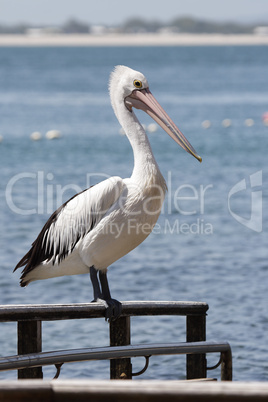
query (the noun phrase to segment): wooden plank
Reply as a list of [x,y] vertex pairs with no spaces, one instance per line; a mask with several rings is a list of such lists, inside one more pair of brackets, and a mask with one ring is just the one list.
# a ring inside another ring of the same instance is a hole
[[[55,393],[55,401],[67,402],[74,401],[83,401],[94,400],[94,402],[105,402],[109,401],[124,402],[179,402],[252,402],[256,402],[267,401],[268,393],[268,384],[256,383],[251,384],[247,383],[232,383],[228,382],[224,383],[211,382],[191,383],[175,381],[113,381],[107,382],[99,381],[79,383],[77,387],[74,382],[67,385],[55,381],[53,385],[53,390]],[[75,392],[79,389],[79,393]]]
[[[125,346],[130,345],[130,317],[121,317],[116,320],[110,322],[110,346]],[[110,361],[110,378],[113,379],[124,379],[124,380],[132,378],[132,367],[130,358],[126,358],[122,359],[114,359]]]
[[256,402],[267,401],[268,393],[268,385],[256,383],[251,384],[245,383],[240,384],[227,382],[226,383],[208,382],[193,383],[170,381],[122,381],[112,381],[109,383],[95,381],[97,382],[80,384],[77,388],[72,382],[66,386],[56,382],[52,385],[55,393],[55,401],[69,402],[72,401],[83,401],[94,400],[94,402],[105,402],[109,401],[124,402],[179,402],[251,402]]
[[36,380],[26,380],[22,381],[0,381],[0,402],[54,402],[53,393],[54,393],[51,385],[48,381]]
[[268,383],[258,382],[205,382],[169,381],[142,381],[138,380],[134,381],[101,381],[79,380],[60,380],[54,381],[26,380],[24,381],[10,381],[0,382],[0,402],[44,402],[82,402],[86,401],[103,402],[111,401],[122,402],[179,402],[257,402],[263,402],[268,400]]
[[[47,321],[73,319],[98,318],[104,317],[105,311],[105,306],[100,303],[86,303],[80,304],[66,304],[62,305],[58,304],[26,305],[0,305],[0,322],[35,320]],[[201,302],[172,302],[144,301],[142,302],[122,302],[122,316],[172,315],[205,315],[208,308],[208,304]]]
[[221,380],[224,381],[232,381],[232,353],[231,349],[221,353],[221,357],[222,361],[221,366]]
[[[23,355],[31,353],[37,353],[42,351],[42,336],[41,321],[18,321],[18,341],[17,346],[19,355]],[[27,368],[18,370],[18,379],[39,378],[43,378],[42,367],[35,367],[33,368]]]
[[[206,315],[195,316],[187,316],[186,323],[186,342],[191,342],[206,341]],[[206,363],[206,354],[202,354],[198,355],[186,355],[186,379],[206,378],[207,374]]]

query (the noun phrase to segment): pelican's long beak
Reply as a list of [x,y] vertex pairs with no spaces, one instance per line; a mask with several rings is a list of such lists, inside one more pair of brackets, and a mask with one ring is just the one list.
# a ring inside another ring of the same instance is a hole
[[144,111],[156,121],[175,141],[178,144],[189,153],[195,157],[199,162],[202,162],[202,158],[197,154],[195,150],[189,142],[171,119],[157,101],[148,88],[140,90],[134,90],[131,95],[127,96],[125,100],[125,104],[130,111],[134,107],[140,109]]

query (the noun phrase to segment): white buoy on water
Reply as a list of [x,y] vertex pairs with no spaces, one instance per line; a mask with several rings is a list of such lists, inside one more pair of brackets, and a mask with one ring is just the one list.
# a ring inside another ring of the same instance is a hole
[[34,132],[30,135],[30,139],[34,141],[37,141],[41,139],[42,138],[42,134],[40,132],[36,131]]
[[230,127],[232,123],[231,120],[232,119],[224,119],[222,122],[222,126],[226,128]]
[[244,121],[246,122],[244,122],[247,127],[252,127],[254,124],[254,120],[250,118],[249,118]]
[[157,124],[153,123],[150,123],[147,128],[147,131],[151,133],[152,133],[156,132],[158,128]]
[[207,129],[211,127],[211,123],[210,120],[204,120],[201,125],[203,125],[201,126],[205,129]]
[[49,130],[46,134],[46,138],[51,140],[52,139],[56,139],[61,137],[61,132],[57,130]]

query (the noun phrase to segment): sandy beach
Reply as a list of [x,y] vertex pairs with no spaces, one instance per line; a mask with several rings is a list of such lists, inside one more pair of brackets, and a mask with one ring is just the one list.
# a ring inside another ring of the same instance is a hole
[[201,46],[214,45],[218,46],[231,45],[268,45],[268,36],[250,35],[242,35],[194,34],[114,34],[94,35],[90,34],[76,35],[50,35],[0,35],[0,46],[88,46]]

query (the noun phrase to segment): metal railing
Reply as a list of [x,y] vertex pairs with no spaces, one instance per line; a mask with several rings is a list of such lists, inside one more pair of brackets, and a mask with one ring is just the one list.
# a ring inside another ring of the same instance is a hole
[[[110,336],[110,347],[102,348],[95,348],[73,349],[65,351],[43,352],[41,343],[42,335],[42,321],[100,318],[104,317],[105,307],[101,304],[95,303],[60,305],[0,305],[0,322],[17,322],[18,328],[18,355],[0,358],[0,370],[18,370],[18,378],[43,378],[42,366],[53,364],[59,369],[61,364],[69,362],[110,359],[110,379],[132,379],[131,357],[146,356],[148,361],[150,355],[173,354],[186,354],[186,379],[207,378],[206,353],[220,353],[221,357],[218,365],[221,364],[221,380],[232,380],[232,361],[230,344],[223,342],[206,342],[206,314],[208,307],[207,303],[193,302],[122,302],[122,314],[118,320],[109,322]],[[186,342],[182,343],[138,345],[130,345],[130,319],[134,316],[154,316],[163,315],[186,316]]]

